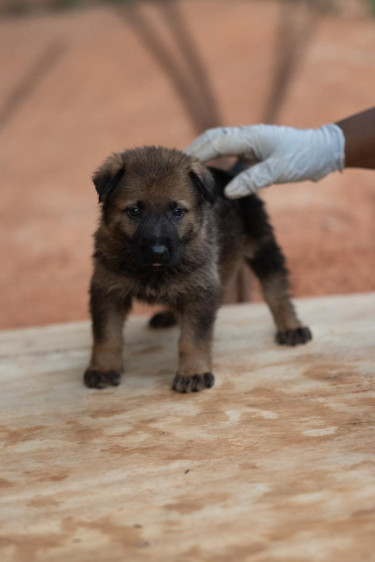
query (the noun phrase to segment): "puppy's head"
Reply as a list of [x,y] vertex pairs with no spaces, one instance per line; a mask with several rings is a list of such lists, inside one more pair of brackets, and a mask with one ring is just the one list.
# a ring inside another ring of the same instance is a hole
[[111,155],[94,175],[93,180],[103,207],[103,219],[106,229],[130,248],[134,261],[138,266],[151,270],[162,270],[179,264],[183,259],[186,246],[200,236],[207,211],[214,199],[214,181],[209,171],[197,160],[176,150],[152,147],[145,147]]

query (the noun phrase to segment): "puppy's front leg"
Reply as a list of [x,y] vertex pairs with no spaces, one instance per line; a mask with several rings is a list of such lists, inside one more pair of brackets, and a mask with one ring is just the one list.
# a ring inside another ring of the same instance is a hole
[[122,331],[125,318],[131,307],[131,296],[120,297],[92,284],[90,290],[90,309],[92,320],[92,327],[94,339],[90,364],[84,375],[84,381],[87,387],[101,389],[111,385],[118,386],[120,382],[121,375],[123,368],[122,354],[123,348],[123,340]]
[[181,331],[179,342],[179,366],[173,384],[173,389],[180,392],[187,393],[193,391],[199,391],[205,388],[211,388],[214,384],[214,376],[212,372],[212,360],[211,353],[214,323],[219,303],[218,290],[214,289],[213,291],[194,300],[184,303],[178,314]]

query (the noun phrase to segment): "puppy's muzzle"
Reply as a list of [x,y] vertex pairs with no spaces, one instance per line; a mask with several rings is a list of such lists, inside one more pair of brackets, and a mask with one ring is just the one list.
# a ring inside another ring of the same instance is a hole
[[142,268],[157,270],[163,270],[166,268],[174,267],[181,260],[182,254],[182,249],[177,236],[175,237],[167,236],[159,237],[144,236],[134,242],[133,249],[133,253],[136,263]]
[[153,266],[158,266],[163,265],[168,262],[169,255],[169,251],[167,247],[165,245],[161,244],[158,244],[151,246],[149,250],[149,257],[150,261]]

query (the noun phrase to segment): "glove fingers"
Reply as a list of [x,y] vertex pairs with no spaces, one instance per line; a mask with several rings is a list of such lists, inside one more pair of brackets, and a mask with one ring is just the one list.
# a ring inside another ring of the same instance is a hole
[[236,156],[245,155],[251,158],[251,150],[248,145],[248,140],[245,135],[242,127],[220,127],[209,130],[195,140],[185,151],[188,154],[196,156],[203,162],[223,156]]
[[247,196],[252,194],[256,194],[260,188],[270,186],[274,181],[272,170],[267,162],[263,162],[252,167],[235,177],[227,186],[225,190],[225,195],[229,198],[238,198]]
[[198,158],[203,162],[212,159],[216,158],[220,154],[217,150],[216,144],[218,139],[224,134],[223,132],[224,128],[222,127],[218,127],[211,129],[207,130],[201,135],[194,140],[184,151],[186,154],[194,156]]
[[194,156],[200,157],[200,154],[206,150],[207,146],[209,146],[217,137],[221,135],[221,127],[206,130],[203,134],[197,137],[184,151],[186,154]]

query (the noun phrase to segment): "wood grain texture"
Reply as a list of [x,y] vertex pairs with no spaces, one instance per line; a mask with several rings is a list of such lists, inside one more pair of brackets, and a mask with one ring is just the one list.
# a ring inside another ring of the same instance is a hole
[[119,388],[99,391],[85,389],[81,378],[89,357],[90,331],[87,322],[0,333],[0,441],[0,558],[2,562],[171,561],[248,561],[369,561],[374,559],[375,497],[374,381],[375,369],[375,294],[305,300],[297,302],[299,313],[315,334],[313,343],[288,350],[273,343],[273,326],[265,305],[237,305],[220,310],[214,349],[216,387],[198,394],[181,395],[170,390],[177,357],[177,328],[154,332],[146,327],[146,317],[133,317],[126,328],[125,375]]

